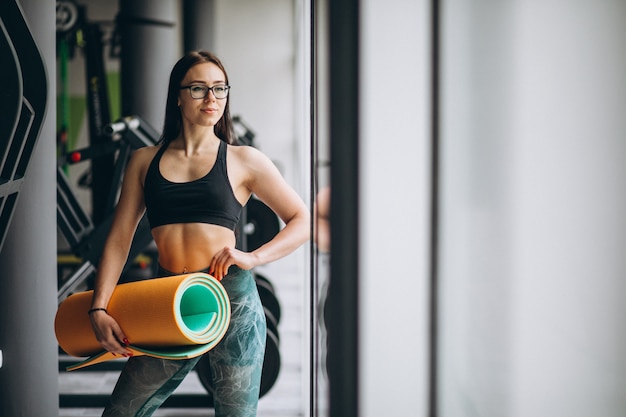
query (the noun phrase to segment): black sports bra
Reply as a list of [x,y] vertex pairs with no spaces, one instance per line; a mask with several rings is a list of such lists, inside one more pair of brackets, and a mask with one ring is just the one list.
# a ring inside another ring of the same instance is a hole
[[216,162],[211,170],[203,177],[192,181],[180,183],[170,181],[162,176],[159,168],[160,160],[168,145],[163,144],[151,162],[147,172],[144,184],[144,198],[147,216],[151,229],[163,225],[179,223],[206,223],[218,225],[234,230],[238,222],[243,207],[236,198],[228,178],[226,163],[227,143],[220,141]]

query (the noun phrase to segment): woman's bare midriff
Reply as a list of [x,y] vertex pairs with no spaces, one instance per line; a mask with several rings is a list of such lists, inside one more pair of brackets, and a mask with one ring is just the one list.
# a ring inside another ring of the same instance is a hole
[[202,270],[209,266],[214,255],[225,247],[235,247],[236,241],[234,232],[228,228],[212,224],[196,223],[185,223],[160,226],[151,230],[158,250],[158,263],[167,270],[176,273],[184,273]]

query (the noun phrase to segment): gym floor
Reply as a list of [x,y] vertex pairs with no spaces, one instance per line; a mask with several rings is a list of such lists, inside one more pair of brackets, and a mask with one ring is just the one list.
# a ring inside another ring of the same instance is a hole
[[[308,404],[303,404],[303,372],[308,366],[308,360],[303,353],[308,351],[308,346],[303,346],[308,329],[304,329],[303,308],[304,303],[303,289],[306,281],[306,275],[300,272],[303,268],[297,264],[301,262],[302,256],[298,253],[276,262],[266,267],[258,268],[257,272],[261,274],[271,281],[281,308],[281,317],[278,325],[280,361],[280,372],[272,388],[259,400],[258,417],[295,417],[304,415],[302,410],[308,409]],[[59,372],[59,389],[61,394],[110,394],[119,374],[115,371],[91,372],[76,371],[72,372]],[[213,417],[215,412],[210,408],[173,408],[163,407],[154,414],[155,417]],[[173,394],[202,394],[207,392],[196,373],[192,371]],[[62,408],[58,417],[100,417],[102,408]]]

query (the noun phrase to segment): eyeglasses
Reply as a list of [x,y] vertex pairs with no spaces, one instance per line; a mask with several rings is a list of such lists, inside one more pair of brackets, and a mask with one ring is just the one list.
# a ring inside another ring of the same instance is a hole
[[195,85],[184,86],[179,89],[189,89],[191,97],[194,99],[205,99],[208,95],[209,91],[211,91],[216,99],[223,99],[227,97],[229,92],[230,86],[226,85],[217,85],[210,87],[200,84],[193,84]]

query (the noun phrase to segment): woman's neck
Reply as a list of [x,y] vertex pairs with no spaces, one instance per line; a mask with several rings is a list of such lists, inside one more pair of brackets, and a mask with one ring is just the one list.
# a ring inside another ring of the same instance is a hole
[[220,139],[215,134],[212,128],[203,127],[202,129],[187,129],[183,130],[177,139],[172,142],[175,147],[183,150],[186,156],[196,155],[213,150],[219,143]]

